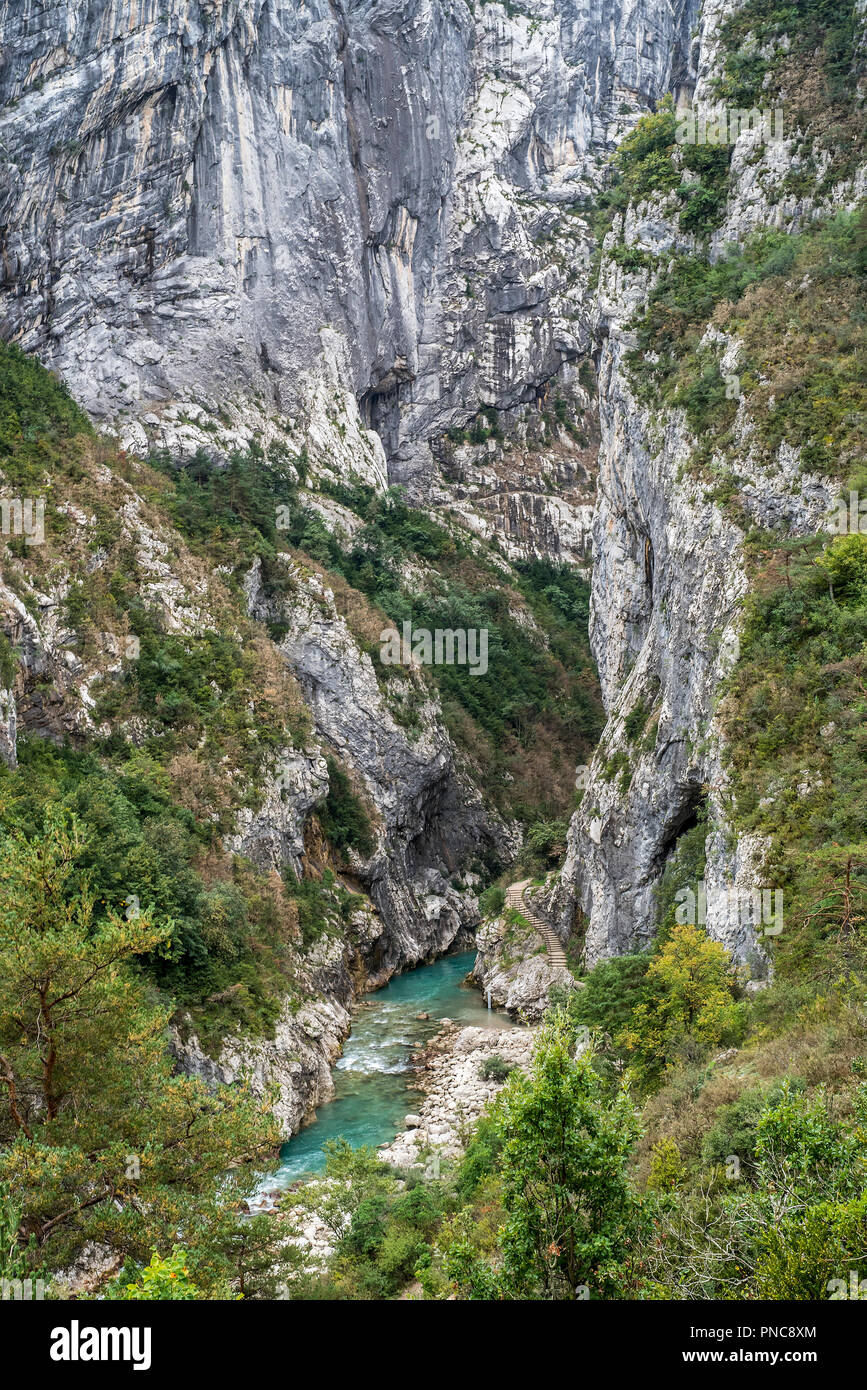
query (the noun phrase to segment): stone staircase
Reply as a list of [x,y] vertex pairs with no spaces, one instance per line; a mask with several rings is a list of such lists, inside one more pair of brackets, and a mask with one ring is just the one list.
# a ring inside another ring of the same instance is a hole
[[530,923],[544,941],[550,964],[568,969],[567,961],[563,946],[551,928],[528,903],[524,893],[532,881],[528,879],[508,886],[506,897],[508,905],[521,913]]

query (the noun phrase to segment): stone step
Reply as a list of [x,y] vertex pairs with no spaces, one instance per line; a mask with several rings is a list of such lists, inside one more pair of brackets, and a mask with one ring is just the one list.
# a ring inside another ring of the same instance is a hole
[[509,886],[506,896],[510,905],[522,913],[542,938],[551,964],[568,968],[565,952],[562,945],[554,932],[529,905],[524,896],[528,880]]

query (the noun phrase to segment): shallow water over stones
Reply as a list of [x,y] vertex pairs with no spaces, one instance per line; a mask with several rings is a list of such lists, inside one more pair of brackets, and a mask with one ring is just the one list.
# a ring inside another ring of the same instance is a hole
[[480,992],[463,984],[474,963],[474,951],[448,956],[393,979],[387,986],[361,1001],[354,1016],[352,1030],[334,1072],[335,1099],[319,1107],[317,1119],[282,1147],[280,1166],[264,1185],[268,1190],[283,1187],[324,1167],[323,1143],[342,1135],[353,1145],[378,1145],[391,1140],[404,1128],[404,1116],[418,1104],[418,1093],[413,1087],[412,1054],[438,1031],[445,1017],[462,1024],[501,1029],[516,1026],[499,1010],[488,1010]]

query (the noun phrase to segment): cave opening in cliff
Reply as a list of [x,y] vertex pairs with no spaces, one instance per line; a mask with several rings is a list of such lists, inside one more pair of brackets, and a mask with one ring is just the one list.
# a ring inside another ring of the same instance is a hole
[[657,862],[661,871],[673,856],[682,837],[696,828],[706,815],[707,807],[707,798],[701,786],[691,785],[683,789],[683,797],[677,810],[668,820],[663,838],[657,857]]

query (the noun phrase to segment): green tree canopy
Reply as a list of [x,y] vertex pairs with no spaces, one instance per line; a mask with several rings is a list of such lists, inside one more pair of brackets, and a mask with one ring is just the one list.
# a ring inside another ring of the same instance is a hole
[[627,1177],[628,1158],[639,1132],[638,1115],[630,1097],[627,1077],[612,1096],[594,1067],[590,1048],[574,1056],[574,1034],[559,1010],[540,1028],[530,1076],[514,1072],[505,1090],[501,1124],[505,1140],[500,1158],[504,1205],[509,1215],[502,1234],[503,1272],[506,1285],[519,1294],[571,1299],[582,1296],[585,1285],[591,1296],[616,1296],[628,1278],[627,1266],[638,1221],[638,1207]]
[[14,831],[0,845],[0,1185],[9,1207],[20,1214],[18,1239],[21,1247],[56,1271],[93,1239],[134,1259],[147,1260],[153,1246],[168,1253],[182,1225],[188,1249],[207,1237],[217,1195],[223,1210],[251,1183],[252,1163],[272,1151],[279,1138],[265,1099],[255,1100],[244,1086],[210,1095],[199,1081],[173,1075],[167,1043],[168,1012],[155,1004],[134,965],[135,958],[166,946],[172,923],[155,924],[147,910],[126,920],[111,909],[99,914],[86,869],[87,836],[74,815],[56,807],[47,812],[43,834]]

